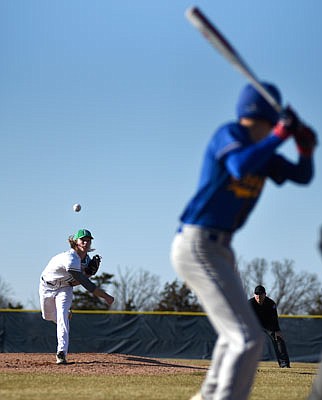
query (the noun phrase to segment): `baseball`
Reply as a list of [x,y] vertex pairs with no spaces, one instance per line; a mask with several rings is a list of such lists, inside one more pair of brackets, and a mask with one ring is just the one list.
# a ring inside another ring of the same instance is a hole
[[81,205],[79,204],[75,204],[73,205],[73,209],[75,212],[79,212],[81,209]]

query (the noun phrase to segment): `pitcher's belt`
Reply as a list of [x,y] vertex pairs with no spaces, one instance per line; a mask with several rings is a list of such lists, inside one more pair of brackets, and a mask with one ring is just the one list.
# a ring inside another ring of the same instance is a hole
[[61,280],[50,281],[46,281],[43,277],[44,276],[41,276],[41,280],[48,285],[54,287],[52,288],[56,287],[60,288],[61,287],[72,286],[72,284],[68,282]]

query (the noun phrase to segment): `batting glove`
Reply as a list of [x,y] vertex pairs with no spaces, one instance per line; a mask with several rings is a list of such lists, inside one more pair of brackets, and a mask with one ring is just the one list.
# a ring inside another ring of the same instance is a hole
[[290,135],[294,135],[295,133],[299,128],[301,124],[297,115],[294,111],[290,106],[287,106],[281,113],[280,118],[273,130],[273,133],[281,139],[283,140],[287,139]]
[[294,136],[297,148],[300,155],[307,157],[311,157],[317,144],[317,136],[313,130],[310,127],[303,125],[294,133]]

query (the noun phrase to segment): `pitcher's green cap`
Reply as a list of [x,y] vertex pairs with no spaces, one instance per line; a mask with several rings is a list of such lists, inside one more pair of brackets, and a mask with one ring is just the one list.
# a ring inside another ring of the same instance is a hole
[[85,229],[81,229],[79,230],[78,231],[78,232],[74,234],[73,239],[74,240],[80,239],[86,237],[90,237],[91,239],[95,239],[92,236],[91,232],[89,230]]

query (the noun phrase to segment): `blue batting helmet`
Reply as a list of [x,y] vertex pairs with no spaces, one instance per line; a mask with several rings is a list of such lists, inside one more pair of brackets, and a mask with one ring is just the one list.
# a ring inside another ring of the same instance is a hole
[[[279,114],[263,97],[251,84],[247,84],[241,92],[237,104],[237,113],[238,119],[243,118],[264,119],[269,121],[274,125],[278,122]],[[281,106],[282,102],[281,95],[277,87],[273,85],[268,83],[262,82],[263,85]]]

